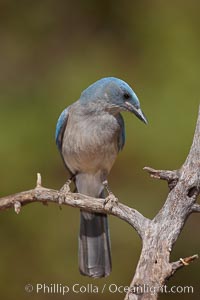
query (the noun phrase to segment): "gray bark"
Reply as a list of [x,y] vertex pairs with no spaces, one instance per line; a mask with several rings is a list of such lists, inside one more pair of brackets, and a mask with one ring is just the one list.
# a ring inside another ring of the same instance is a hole
[[143,168],[150,173],[151,177],[168,181],[169,188],[169,194],[163,206],[156,216],[151,220],[145,217],[136,210],[120,203],[111,192],[106,199],[98,199],[86,196],[76,193],[71,193],[69,188],[70,180],[65,184],[61,190],[55,190],[42,187],[40,174],[38,174],[37,184],[36,188],[16,194],[7,196],[0,199],[0,211],[14,207],[16,213],[19,213],[22,206],[34,202],[40,202],[44,204],[51,203],[57,203],[60,205],[68,205],[88,211],[111,214],[129,223],[138,233],[142,240],[142,249],[139,261],[132,281],[125,298],[127,300],[142,300],[146,299],[151,300],[157,299],[158,293],[167,280],[179,269],[196,259],[197,255],[190,256],[183,259],[180,259],[176,262],[170,262],[170,254],[175,243],[189,215],[194,212],[200,212],[200,205],[196,203],[197,198],[200,192],[200,109],[193,141],[190,151],[186,160],[182,167],[178,170],[173,171],[157,170],[147,167]]

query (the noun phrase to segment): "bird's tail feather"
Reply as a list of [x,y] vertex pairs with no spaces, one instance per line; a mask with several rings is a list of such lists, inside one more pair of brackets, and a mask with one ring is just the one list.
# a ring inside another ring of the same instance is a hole
[[110,242],[108,225],[107,214],[92,213],[81,211],[80,220],[79,250],[79,269],[82,274],[91,277],[97,278],[104,277],[109,275],[111,271],[111,257]]

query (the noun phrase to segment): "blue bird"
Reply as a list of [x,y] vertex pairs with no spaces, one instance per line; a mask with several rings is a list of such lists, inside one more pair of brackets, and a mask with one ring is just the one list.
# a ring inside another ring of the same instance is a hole
[[[123,148],[125,141],[125,132],[124,121],[120,112],[127,111],[134,113],[137,117],[145,123],[148,122],[140,107],[140,103],[135,93],[127,83],[117,78],[111,77],[107,77],[97,81],[84,90],[78,100],[64,110],[59,117],[56,128],[56,143],[65,164],[71,175],[74,176],[75,185],[78,192],[90,196],[100,198],[104,198],[104,184],[120,150]],[[93,213],[81,211],[80,220],[79,249],[79,269],[81,274],[97,278],[103,277],[109,275],[111,271],[111,255],[108,223],[106,214]]]

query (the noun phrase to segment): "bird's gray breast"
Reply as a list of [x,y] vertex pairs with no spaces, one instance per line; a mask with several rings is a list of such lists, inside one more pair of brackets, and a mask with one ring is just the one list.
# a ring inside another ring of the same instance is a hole
[[85,173],[96,173],[101,170],[108,174],[116,158],[118,151],[118,136],[120,133],[120,129],[119,124],[116,118],[108,113],[101,113],[94,115],[83,115],[72,113],[69,116],[65,132],[64,131],[62,150],[63,157],[68,168],[74,173],[78,172]]

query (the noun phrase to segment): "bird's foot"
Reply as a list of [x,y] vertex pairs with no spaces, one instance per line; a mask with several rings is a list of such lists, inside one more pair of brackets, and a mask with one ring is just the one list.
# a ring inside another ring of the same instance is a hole
[[69,178],[60,190],[60,194],[59,201],[58,201],[60,206],[64,203],[65,195],[70,192],[70,185],[74,177],[75,176],[73,176]]
[[107,180],[103,182],[103,184],[106,190],[107,190],[108,196],[106,197],[104,201],[104,205],[109,205],[109,207],[112,211],[112,207],[116,205],[118,205],[118,200],[116,196],[111,192],[108,186],[108,182]]
[[109,210],[112,210],[113,207],[117,205],[118,205],[118,200],[112,192],[110,192],[108,196],[105,198],[104,202],[104,206],[107,206]]

